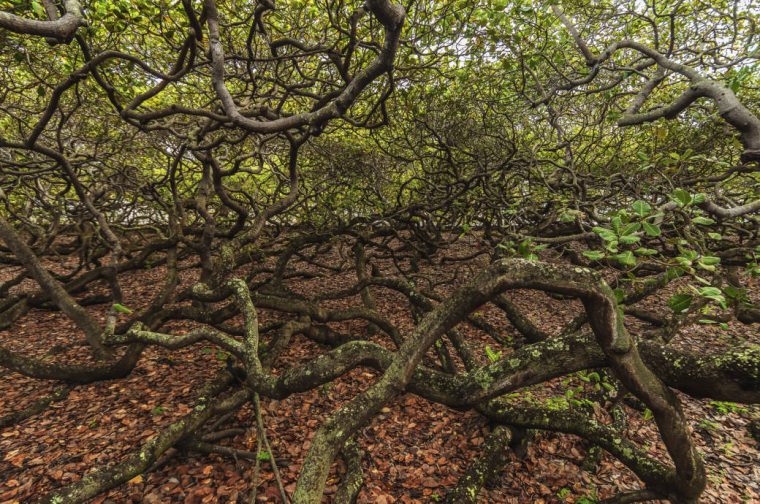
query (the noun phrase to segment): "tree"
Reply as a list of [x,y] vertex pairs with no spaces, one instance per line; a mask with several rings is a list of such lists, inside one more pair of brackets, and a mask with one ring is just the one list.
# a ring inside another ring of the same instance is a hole
[[[345,462],[336,502],[353,502],[362,488],[361,433],[395,398],[407,393],[454,408],[475,411],[495,426],[482,451],[445,498],[450,502],[475,502],[481,489],[531,440],[533,430],[573,434],[618,459],[639,478],[642,488],[612,496],[610,502],[698,502],[707,484],[705,465],[678,394],[751,404],[760,402],[760,341],[689,346],[692,328],[715,332],[760,323],[756,283],[760,250],[760,120],[757,115],[760,10],[751,2],[566,3],[540,7],[518,0],[307,2],[301,0],[136,2],[0,0],[0,70],[5,87],[0,99],[0,257],[0,328],[12,328],[43,310],[60,310],[84,335],[95,361],[77,355],[51,361],[28,355],[3,335],[0,365],[12,372],[75,386],[129,376],[151,348],[217,347],[226,363],[199,393],[196,407],[116,464],[94,470],[75,483],[49,490],[42,502],[82,502],[149,472],[175,448],[270,463],[283,502],[320,503],[337,457]],[[291,495],[285,489],[261,413],[262,403],[320,389],[358,368],[374,368],[379,377],[328,416],[314,436]],[[226,436],[219,426],[250,403],[258,452],[214,442]],[[520,296],[559,300],[576,313],[555,333],[518,301]],[[652,418],[670,460],[658,460],[625,434],[626,418]],[[0,426],[33,420],[55,401],[66,400],[67,388],[0,419]],[[158,268],[162,283],[150,286],[148,299],[134,300],[132,277]],[[294,365],[288,356],[301,336],[321,346]],[[556,380],[577,385],[556,397]],[[193,328],[184,333],[170,329],[177,320]]]

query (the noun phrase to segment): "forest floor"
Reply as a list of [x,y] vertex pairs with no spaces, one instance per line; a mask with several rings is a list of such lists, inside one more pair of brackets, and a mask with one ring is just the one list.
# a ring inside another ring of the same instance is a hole
[[[128,453],[191,410],[199,387],[224,365],[225,353],[209,344],[200,344],[177,352],[153,347],[146,350],[134,372],[128,378],[73,387],[68,397],[34,417],[0,431],[0,503],[27,502],[75,481],[91,470],[122,460]],[[406,393],[393,402],[360,433],[365,483],[358,498],[359,503],[438,502],[477,456],[491,427],[477,413],[456,411]],[[522,459],[513,456],[498,480],[480,495],[483,503],[588,503],[640,485],[635,476],[606,453],[591,471],[581,469],[589,446],[574,436],[542,432],[536,436]],[[760,407],[693,399],[680,394],[696,440],[709,468],[704,503],[760,502],[760,448],[745,428],[752,417],[760,414]],[[253,472],[253,462],[197,453],[180,453],[161,467],[97,498],[91,502],[201,503],[212,502],[248,502]],[[378,378],[376,371],[360,368],[321,388],[279,401],[262,400],[264,419],[286,490],[292,492],[303,460],[316,429],[330,413]],[[79,333],[61,313],[33,310],[11,330],[0,332],[0,345],[25,354],[64,363],[88,363],[90,358]],[[555,332],[578,312],[579,304],[530,291],[513,291],[508,296],[545,331]],[[52,392],[59,384],[0,370],[0,416],[19,409]],[[701,325],[688,327],[674,343],[696,351],[731,345],[738,341],[760,342],[756,329],[732,322],[727,330]],[[164,279],[162,267],[123,276],[124,304],[135,310],[144,306]],[[653,422],[628,406],[628,435],[658,457],[666,459]],[[301,294],[340,289],[354,283],[356,276],[350,270],[313,279],[291,281],[288,286]],[[404,331],[413,327],[406,301],[394,293],[375,291],[378,309]],[[246,406],[229,425],[245,427],[246,433],[221,443],[255,451],[256,442],[251,409]],[[279,369],[313,357],[325,349],[300,336],[278,362]],[[264,461],[257,498],[260,503],[280,501],[269,464]],[[542,395],[561,395],[574,383],[560,379],[530,389]],[[515,331],[497,309],[485,306],[479,312],[508,335]],[[470,328],[462,328],[486,363],[486,337]],[[429,265],[422,270],[442,279],[463,264]],[[645,304],[663,314],[667,295],[676,287],[671,287]],[[176,334],[194,327],[190,322],[174,321],[162,330]],[[334,325],[344,332],[367,331],[364,323],[351,322]],[[361,300],[353,298],[328,303],[330,307],[357,305]],[[336,489],[340,473],[330,474],[327,499]],[[182,273],[183,285],[190,285],[197,273],[189,268]],[[275,321],[279,315],[261,309],[260,322]],[[88,308],[104,319],[106,305]],[[0,281],[14,275],[15,269],[0,270]],[[631,321],[632,332],[642,328],[641,323]],[[18,288],[32,289],[27,281]],[[389,344],[377,335],[372,340]]]

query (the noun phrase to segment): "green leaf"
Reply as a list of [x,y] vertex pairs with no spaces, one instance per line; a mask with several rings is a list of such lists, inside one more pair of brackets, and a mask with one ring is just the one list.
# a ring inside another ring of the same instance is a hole
[[37,16],[41,18],[46,18],[46,13],[44,8],[39,1],[35,0],[33,0],[31,4],[32,4],[32,9]]
[[713,265],[708,264],[704,263],[701,259],[697,262],[697,266],[701,269],[712,272],[716,271],[716,267]]
[[706,234],[708,235],[708,237],[714,240],[718,241],[722,240],[722,236],[720,233],[710,232]]
[[711,282],[708,280],[701,277],[697,275],[694,275],[693,278],[702,284],[705,285],[709,286]]
[[641,247],[634,250],[634,254],[638,255],[639,256],[648,256],[655,255],[659,252],[658,251],[654,249],[642,247]]
[[691,203],[692,199],[690,194],[686,190],[678,188],[674,191],[673,196],[674,200],[681,206],[686,206]]
[[699,255],[696,251],[688,249],[683,249],[679,248],[680,251],[681,249],[681,255],[687,259],[691,261],[692,261],[696,260],[699,256]]
[[618,215],[611,220],[611,224],[614,231],[619,234],[621,229],[622,224],[622,220]]
[[639,242],[640,240],[640,236],[629,235],[624,235],[620,237],[619,242],[628,245]]
[[603,240],[608,241],[616,241],[617,237],[616,233],[608,229],[601,227],[592,227],[592,231],[599,235]]
[[715,223],[716,221],[710,218],[699,216],[701,217],[696,217],[692,219],[692,222],[696,224],[703,225],[711,225]]
[[719,264],[721,260],[719,257],[713,256],[704,256],[699,260],[703,263],[709,265],[714,265]]
[[686,294],[674,294],[668,301],[668,306],[676,313],[681,313],[687,310],[690,306],[693,299],[692,295]]
[[651,211],[651,207],[648,203],[638,200],[633,203],[631,207],[635,214],[642,218],[648,215]]
[[538,256],[532,251],[537,250],[541,250],[537,247],[534,247],[530,240],[525,240],[518,245],[517,252],[523,257],[531,261],[538,260]]
[[699,294],[705,297],[712,296],[717,296],[722,295],[722,291],[719,288],[715,287],[710,286],[706,287],[703,287],[699,289],[698,290]]
[[564,487],[557,492],[557,497],[562,500],[565,500],[572,492],[573,491],[568,488]]
[[679,256],[674,259],[679,263],[679,265],[685,268],[690,268],[692,265],[692,261],[685,257]]
[[582,252],[582,255],[589,259],[593,261],[597,261],[603,259],[605,256],[604,252],[593,250],[589,251],[586,251]]
[[266,462],[271,461],[272,458],[270,453],[267,451],[261,451],[257,453],[257,458],[259,461]]
[[727,307],[726,301],[724,296],[719,288],[710,286],[706,286],[698,289],[699,294],[703,297],[711,300],[717,303],[721,308],[726,309]]
[[159,405],[159,406],[154,407],[150,412],[151,414],[155,416],[163,414],[165,412],[165,408],[164,407]]
[[641,227],[641,223],[637,222],[626,225],[621,233],[621,235],[630,235],[638,231]]
[[643,417],[645,421],[649,421],[653,419],[654,417],[653,412],[648,408],[646,408],[644,412]]
[[118,303],[114,303],[112,307],[115,312],[126,314],[132,314],[133,312],[132,310],[127,307],[123,305]]
[[661,235],[661,230],[657,225],[651,224],[647,222],[643,222],[642,224],[644,231],[648,236],[653,237],[657,237]]
[[497,362],[501,357],[501,352],[499,351],[495,351],[489,346],[491,345],[486,345],[485,349],[488,359],[492,362]]
[[637,262],[636,258],[631,251],[626,251],[615,255],[609,257],[610,258],[625,266],[631,267],[636,266]]

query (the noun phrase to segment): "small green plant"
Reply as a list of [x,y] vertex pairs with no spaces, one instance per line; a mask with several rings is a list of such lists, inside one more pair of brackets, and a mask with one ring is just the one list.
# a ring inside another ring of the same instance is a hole
[[495,351],[489,346],[491,345],[486,345],[485,350],[486,354],[488,358],[491,362],[496,362],[500,360],[502,355],[502,351]]
[[462,230],[459,236],[460,236],[460,238],[470,233],[472,229],[472,227],[469,223],[466,223],[462,224]]
[[569,408],[569,404],[568,400],[564,397],[550,397],[544,401],[544,405],[551,410],[561,410]]
[[595,371],[589,372],[585,372],[581,371],[578,375],[581,380],[592,385],[594,390],[598,392],[602,389],[606,390],[608,393],[612,393],[616,391],[616,387],[611,383],[606,380],[606,375],[601,374]]
[[[717,325],[724,331],[729,329],[728,324],[724,322],[720,322],[709,318],[705,318],[700,320],[699,318],[698,323],[705,325]],[[707,306],[704,308],[708,308],[708,310],[702,310],[705,311],[711,312],[711,307]],[[713,313],[709,313],[708,316],[712,314]]]
[[658,254],[657,250],[641,246],[642,237],[652,238],[659,237],[662,231],[656,221],[663,214],[659,213],[653,213],[651,205],[644,201],[638,200],[633,203],[630,208],[620,210],[614,213],[610,221],[610,227],[597,226],[591,229],[601,238],[605,250],[594,250],[584,251],[583,255],[590,260],[597,261],[606,258],[612,260],[625,267],[635,267],[638,261],[637,257],[653,256]]
[[722,450],[726,456],[730,456],[732,454],[732,450],[734,447],[734,443],[732,442],[728,442],[724,444],[721,446]]
[[716,401],[711,401],[708,406],[713,409],[719,413],[719,414],[724,415],[731,413],[747,413],[748,409],[744,407],[732,402]]
[[520,242],[516,242],[509,240],[501,242],[496,246],[500,249],[504,250],[508,255],[519,256],[531,261],[539,260],[537,253],[547,248],[547,244],[535,244],[529,239]]
[[112,306],[114,311],[118,313],[128,314],[132,314],[133,312],[131,309],[123,305],[118,303],[114,303]]
[[441,495],[437,493],[433,493],[430,497],[434,502],[439,502],[442,500],[442,496]]
[[714,431],[719,429],[720,425],[717,423],[712,421],[705,418],[704,418],[699,421],[698,426],[705,430],[710,431]]
[[270,453],[267,451],[259,451],[257,455],[257,460],[262,462],[266,462],[271,461],[272,458]]
[[690,287],[694,290],[702,297],[713,301],[717,303],[721,308],[726,309],[727,307],[726,301],[720,289],[716,287],[708,286],[703,287],[699,288]]
[[567,488],[568,487],[564,487],[558,491],[556,496],[560,499],[564,500],[572,493],[571,489]]
[[163,406],[159,405],[159,406],[154,407],[150,412],[152,415],[157,416],[162,414],[165,412],[165,408]]

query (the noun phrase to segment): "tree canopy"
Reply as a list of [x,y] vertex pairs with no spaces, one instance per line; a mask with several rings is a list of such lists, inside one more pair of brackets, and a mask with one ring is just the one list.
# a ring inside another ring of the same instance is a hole
[[[402,394],[478,414],[492,426],[482,452],[441,499],[471,503],[504,467],[508,451],[518,453],[541,431],[571,434],[621,462],[637,477],[638,489],[622,488],[609,502],[664,500],[684,504],[704,498],[709,473],[682,403],[700,397],[727,404],[760,402],[760,23],[756,0],[608,0],[592,2],[373,0],[0,0],[0,367],[33,381],[52,380],[63,387],[2,413],[0,427],[35,421],[73,388],[131,376],[154,352],[221,351],[226,365],[211,364],[195,407],[128,454],[67,484],[44,488],[41,502],[83,502],[150,472],[176,449],[238,457],[269,464],[283,502],[322,503],[329,475],[339,472],[335,503],[362,499],[362,431]],[[262,415],[262,403],[317,391],[358,369],[376,373],[322,418],[291,488],[280,476]],[[55,340],[38,333],[30,344],[15,332],[50,311],[65,322],[70,348],[54,353]],[[245,451],[233,435],[213,437],[250,405],[257,452]],[[653,421],[665,449],[655,456],[629,434],[629,423]]]

